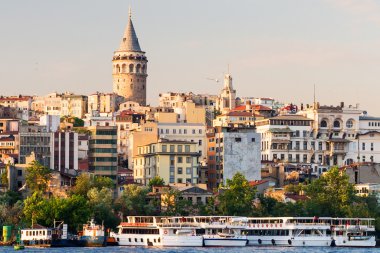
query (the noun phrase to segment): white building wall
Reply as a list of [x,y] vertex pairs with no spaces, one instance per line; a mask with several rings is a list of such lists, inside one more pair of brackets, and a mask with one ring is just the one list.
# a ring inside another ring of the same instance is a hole
[[232,179],[234,175],[238,172],[244,175],[248,181],[261,180],[261,170],[260,147],[261,139],[260,134],[252,132],[223,132],[223,146],[224,150],[223,155],[223,178],[224,184],[227,179]]

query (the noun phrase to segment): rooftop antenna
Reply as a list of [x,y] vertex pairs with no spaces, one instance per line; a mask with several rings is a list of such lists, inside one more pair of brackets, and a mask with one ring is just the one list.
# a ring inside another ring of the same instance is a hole
[[313,97],[314,109],[316,105],[316,86],[314,82],[314,88]]

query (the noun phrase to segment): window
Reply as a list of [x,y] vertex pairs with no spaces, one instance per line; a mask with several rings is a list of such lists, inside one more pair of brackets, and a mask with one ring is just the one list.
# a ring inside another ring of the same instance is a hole
[[185,145],[185,152],[190,152],[190,145]]
[[18,170],[17,173],[18,176],[22,176],[22,170]]
[[320,124],[321,129],[322,128],[326,128],[327,126],[327,121],[326,120],[322,120]]
[[175,152],[175,146],[174,145],[170,145],[170,152]]
[[192,129],[192,134],[195,134],[196,133],[195,129]]
[[235,142],[241,142],[241,138],[239,137],[237,138],[235,138]]
[[167,145],[162,145],[162,152],[167,152]]
[[347,120],[346,125],[347,128],[352,128],[353,126],[353,121],[354,120],[351,119]]
[[198,143],[200,147],[202,144],[202,140],[199,140]]
[[251,142],[255,142],[255,138],[251,138]]
[[177,157],[177,163],[182,163],[183,162],[183,158],[181,157]]
[[191,157],[186,157],[186,163],[191,163]]
[[183,183],[183,182],[182,178],[178,178],[177,181],[177,183]]
[[180,174],[184,173],[183,172],[183,168],[182,167],[178,167],[177,169],[177,173]]
[[176,134],[176,129],[173,129],[173,134]]
[[177,152],[183,152],[182,149],[182,145],[178,145],[177,148]]
[[184,129],[184,134],[187,134],[187,129]]
[[199,129],[199,134],[202,134],[202,129]]
[[374,151],[374,143],[371,143],[371,151]]
[[362,150],[364,151],[366,149],[365,145],[366,146],[364,142],[362,144]]
[[335,120],[333,124],[334,128],[340,128],[340,122],[341,121]]
[[191,174],[191,167],[187,167],[186,170],[186,174]]

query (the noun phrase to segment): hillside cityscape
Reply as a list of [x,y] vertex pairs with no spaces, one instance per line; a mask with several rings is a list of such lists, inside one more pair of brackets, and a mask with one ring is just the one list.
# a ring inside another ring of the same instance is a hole
[[[71,231],[76,231],[92,217],[109,228],[114,229],[129,215],[177,216],[198,215],[226,215],[264,217],[351,217],[374,218],[380,217],[380,115],[371,115],[358,104],[348,104],[337,94],[336,105],[322,105],[316,97],[308,103],[283,102],[271,96],[268,88],[268,97],[255,97],[250,94],[240,94],[236,87],[233,74],[228,71],[221,80],[213,79],[208,81],[219,83],[214,94],[201,94],[187,86],[188,92],[169,90],[156,97],[157,107],[147,103],[149,53],[142,48],[129,11],[128,23],[112,58],[112,93],[95,91],[91,94],[62,93],[54,92],[44,95],[16,94],[12,96],[0,95],[0,171],[1,175],[0,214],[0,225],[26,226],[35,223],[50,227],[56,220],[65,220]],[[380,229],[380,220],[375,221],[376,230]]]

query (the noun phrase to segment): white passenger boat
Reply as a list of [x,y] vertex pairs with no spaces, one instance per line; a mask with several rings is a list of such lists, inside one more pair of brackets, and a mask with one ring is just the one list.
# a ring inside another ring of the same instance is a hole
[[266,246],[270,245],[275,246],[291,246],[295,247],[310,246],[326,247],[331,245],[331,236],[329,232],[330,226],[327,222],[316,217],[299,218],[287,217],[278,217],[274,218],[248,218],[247,228],[241,232],[246,235],[249,241],[247,245],[262,246]]
[[375,232],[375,228],[374,223],[375,219],[369,218],[331,218],[331,227],[333,242],[333,246],[342,247],[376,247]]
[[199,247],[203,246],[203,239],[202,235],[197,235],[197,230],[198,226],[195,222],[193,217],[173,217],[169,218],[162,218],[159,223],[160,231],[162,238],[162,247]]
[[131,216],[127,218],[129,222],[122,222],[118,227],[118,233],[111,233],[110,236],[115,238],[120,246],[161,246],[162,244],[160,232],[160,228],[156,222],[156,218],[151,216]]
[[246,246],[248,241],[246,236],[241,234],[242,229],[246,228],[247,218],[243,217],[195,217],[195,219],[200,225],[204,233],[203,238],[203,246],[226,247],[241,247]]

